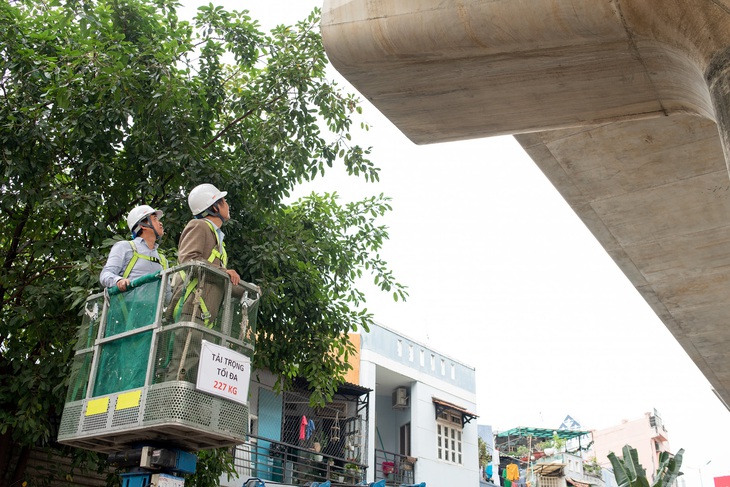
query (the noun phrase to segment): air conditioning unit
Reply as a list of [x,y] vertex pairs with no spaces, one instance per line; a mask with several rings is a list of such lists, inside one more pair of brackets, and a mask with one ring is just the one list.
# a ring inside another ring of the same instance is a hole
[[398,387],[393,390],[392,397],[392,408],[408,408],[408,400],[407,389],[404,387]]

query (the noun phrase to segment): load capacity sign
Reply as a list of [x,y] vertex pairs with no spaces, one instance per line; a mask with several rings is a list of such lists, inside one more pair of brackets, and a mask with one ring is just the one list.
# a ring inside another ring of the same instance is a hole
[[215,395],[243,404],[247,403],[250,375],[250,359],[244,355],[224,347],[202,340],[201,352],[196,385],[197,389]]

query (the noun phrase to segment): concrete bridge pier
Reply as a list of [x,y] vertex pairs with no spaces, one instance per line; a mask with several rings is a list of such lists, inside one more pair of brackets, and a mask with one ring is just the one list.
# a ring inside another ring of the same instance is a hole
[[[324,0],[321,31],[325,48],[334,67],[415,143],[424,144],[512,134],[570,205],[707,378],[720,400],[730,405],[730,207],[730,5],[725,0]],[[457,163],[447,169],[459,171]]]
[[717,126],[723,149],[724,157],[730,174],[730,48],[728,50],[716,56],[711,62],[706,72],[706,78],[714,108]]

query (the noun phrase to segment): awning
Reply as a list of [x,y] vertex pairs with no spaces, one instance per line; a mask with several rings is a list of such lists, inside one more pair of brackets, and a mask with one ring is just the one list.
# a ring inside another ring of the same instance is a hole
[[531,467],[534,473],[543,476],[561,476],[563,469],[567,464],[561,463],[538,463]]
[[[348,382],[342,382],[337,389],[336,394],[347,396],[358,397],[368,394],[374,390],[372,389]],[[303,390],[309,390],[309,383],[303,377],[296,377],[293,382],[295,385]]]
[[462,418],[462,427],[467,423],[474,419],[478,417],[477,415],[468,411],[464,408],[449,402],[433,397],[432,398],[436,412],[436,419],[438,419],[439,415],[445,411],[449,411],[453,414],[458,415]]
[[566,477],[566,479],[567,483],[572,485],[576,487],[591,487],[591,484],[577,481],[569,477]]

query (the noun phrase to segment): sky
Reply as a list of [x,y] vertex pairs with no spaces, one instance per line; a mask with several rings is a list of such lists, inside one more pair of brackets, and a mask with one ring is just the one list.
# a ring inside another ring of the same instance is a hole
[[[353,132],[354,143],[373,147],[371,158],[381,170],[380,183],[368,184],[333,170],[321,180],[301,188],[300,193],[337,191],[343,202],[383,193],[392,198],[393,211],[381,221],[389,227],[389,238],[380,254],[411,294],[406,302],[394,302],[391,296],[364,282],[369,307],[380,323],[476,369],[478,422],[500,431],[519,426],[557,428],[569,414],[586,430],[606,428],[656,410],[667,428],[671,449],[685,448],[684,472],[687,486],[711,486],[713,476],[730,475],[730,413],[711,392],[711,386],[670,333],[568,205],[511,136],[419,146],[409,140],[362,96],[363,118],[371,130]],[[264,29],[301,20],[322,0],[212,0],[214,4],[237,10],[247,9]],[[208,1],[184,0],[181,15],[191,16],[195,7]],[[332,67],[327,75],[352,92],[358,93]]]

